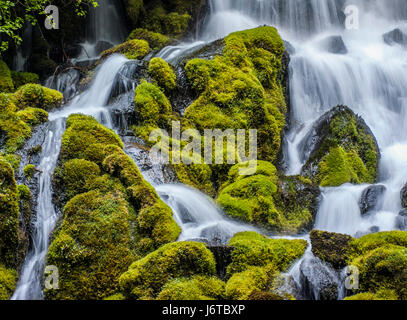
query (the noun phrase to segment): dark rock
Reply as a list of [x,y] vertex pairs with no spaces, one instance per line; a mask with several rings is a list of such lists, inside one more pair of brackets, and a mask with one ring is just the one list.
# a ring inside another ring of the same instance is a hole
[[363,215],[375,209],[376,206],[380,198],[384,193],[386,191],[386,187],[382,185],[372,185],[374,186],[370,186],[363,191],[359,204],[361,211]]
[[397,44],[404,45],[402,46],[407,45],[407,35],[400,30],[401,29],[396,28],[394,30],[384,34],[383,37],[384,42],[389,45],[392,46]]
[[287,41],[283,41],[284,43],[285,48],[288,54],[291,55],[295,54],[296,52],[295,48],[294,47],[291,43]]
[[319,43],[321,47],[327,51],[328,52],[335,54],[347,54],[348,50],[341,36],[331,36],[329,37],[324,39]]
[[405,231],[407,231],[407,210],[405,209],[399,213],[399,214],[396,219],[396,228]]
[[352,237],[347,235],[327,232],[318,230],[314,230],[310,232],[310,237],[312,245],[312,251],[316,257],[320,258],[323,261],[329,263],[336,269],[341,269],[347,265],[346,261],[348,253],[348,245],[352,238]]
[[75,58],[79,56],[81,54],[82,50],[82,46],[78,44],[77,45],[73,44],[68,46],[67,47],[64,51],[67,57],[71,58]]
[[107,50],[113,47],[113,44],[110,43],[106,41],[98,41],[95,46],[95,51],[97,55],[99,55],[106,50]]
[[407,183],[402,189],[400,194],[401,198],[402,206],[403,208],[407,208]]
[[216,263],[216,268],[217,274],[221,279],[225,279],[226,274],[226,270],[228,266],[232,261],[232,257],[233,247],[224,245],[207,245],[208,249],[213,253]]

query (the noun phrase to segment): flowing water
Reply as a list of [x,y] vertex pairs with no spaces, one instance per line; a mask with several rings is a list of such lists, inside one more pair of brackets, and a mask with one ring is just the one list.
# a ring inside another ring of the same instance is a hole
[[[291,126],[286,138],[285,149],[286,174],[299,174],[306,159],[299,146],[315,121],[323,114],[336,105],[345,104],[362,116],[377,138],[382,154],[380,165],[380,183],[387,189],[373,211],[362,217],[359,203],[361,195],[368,185],[356,186],[348,184],[335,188],[323,189],[322,201],[316,219],[315,228],[355,235],[375,230],[395,230],[396,217],[401,208],[399,192],[407,179],[407,132],[401,129],[406,120],[407,74],[406,69],[405,48],[400,45],[389,46],[383,40],[383,34],[397,28],[407,31],[407,3],[403,0],[325,0],[210,0],[210,12],[203,21],[196,41],[165,48],[158,54],[172,63],[207,43],[235,31],[254,27],[265,24],[277,26],[284,39],[289,41],[296,51],[291,56],[290,70]],[[33,244],[25,262],[17,290],[12,298],[19,299],[41,298],[40,277],[48,244],[48,237],[54,226],[56,219],[51,200],[51,176],[57,160],[64,119],[70,114],[79,112],[92,115],[109,127],[114,127],[107,105],[120,78],[124,78],[132,64],[122,56],[112,56],[99,67],[89,89],[74,98],[60,111],[49,114],[54,127],[49,134],[50,148],[44,148],[41,170],[39,209],[34,227]],[[235,232],[251,228],[226,219],[212,201],[197,191],[181,185],[167,184],[164,178],[151,181],[164,201],[173,209],[175,218],[183,229],[180,239],[199,239],[224,241]],[[333,283],[337,292],[337,298],[343,298],[343,274],[331,269],[313,256],[309,249],[302,259],[296,263],[289,273],[295,283],[300,298],[317,299],[325,298],[320,294]],[[348,3],[359,7],[360,27],[357,31],[344,29],[345,16],[343,10]],[[346,53],[336,54],[324,45],[326,37],[341,36],[346,47]],[[100,40],[107,41],[120,37],[118,32],[114,35],[105,30],[108,39],[96,36],[92,41]],[[133,89],[135,84],[124,81],[120,87],[125,91]],[[116,15],[111,9],[112,16],[102,18],[108,20]],[[142,171],[147,180],[152,177]]]

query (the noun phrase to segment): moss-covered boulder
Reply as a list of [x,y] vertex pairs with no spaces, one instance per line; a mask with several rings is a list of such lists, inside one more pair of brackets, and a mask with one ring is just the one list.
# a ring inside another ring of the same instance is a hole
[[112,48],[105,51],[101,54],[102,59],[104,59],[111,55],[116,53],[118,54],[122,54],[127,57],[125,58],[139,60],[145,57],[149,53],[150,49],[148,42],[144,40],[129,40]]
[[164,60],[160,58],[152,58],[149,63],[149,73],[152,78],[156,83],[165,93],[169,94],[175,89],[176,85],[176,76],[172,67]]
[[310,236],[312,247],[312,251],[314,255],[321,259],[321,260],[331,264],[334,268],[338,269],[342,269],[347,265],[348,251],[349,247],[348,246],[349,242],[353,239],[352,237],[347,235],[327,232],[318,230],[312,230]]
[[384,289],[382,290],[377,291],[379,292],[373,293],[369,292],[361,293],[347,297],[343,300],[352,301],[358,301],[356,300],[368,301],[377,300],[375,301],[384,300],[389,300],[391,301],[398,300],[398,297],[394,290],[388,290]]
[[38,84],[39,82],[39,77],[38,75],[34,73],[24,72],[11,71],[12,80],[13,80],[14,87],[16,90],[22,86],[29,83]]
[[0,300],[9,300],[14,292],[17,284],[17,274],[15,270],[6,268],[2,265],[0,263]]
[[13,95],[13,100],[18,109],[22,110],[29,107],[34,108],[38,108],[46,110],[50,110],[61,106],[63,99],[63,95],[58,91],[44,87],[38,84],[33,84],[29,83],[20,87]]
[[194,276],[191,278],[178,278],[170,281],[165,285],[160,293],[157,298],[157,300],[223,300],[225,293],[225,283],[217,278],[216,277],[200,276]]
[[229,245],[233,247],[232,260],[231,264],[228,266],[227,271],[229,275],[243,271],[251,267],[264,267],[270,264],[274,265],[278,271],[286,271],[294,261],[303,255],[308,245],[307,240],[298,240],[276,239],[267,238],[255,232],[243,232],[237,234],[229,241]]
[[277,232],[288,234],[296,234],[311,228],[317,208],[317,202],[319,195],[319,190],[309,181],[301,177],[278,177],[276,168],[270,162],[258,161],[256,174],[251,176],[239,175],[240,170],[244,164],[235,165],[229,172],[228,179],[223,185],[216,202],[222,207],[226,214],[238,219],[258,225]]
[[374,183],[377,177],[378,163],[380,155],[378,146],[375,138],[371,131],[362,118],[358,117],[348,108],[344,106],[337,106],[320,118],[316,123],[302,144],[303,158],[307,161],[302,170],[302,174],[308,177],[321,186],[325,187],[341,185],[345,183]]
[[[122,275],[119,280],[121,289],[127,298],[146,299],[156,298],[158,294],[162,291],[164,287],[171,279],[201,275],[202,276],[214,276],[216,271],[213,255],[206,247],[203,243],[191,242],[180,242],[168,244],[164,246],[132,264],[127,272]],[[174,289],[174,284],[171,285]]]
[[14,91],[14,87],[12,78],[10,70],[7,65],[4,61],[0,60],[0,92],[2,92],[9,93]]
[[129,36],[127,40],[133,40],[137,39],[140,40],[144,40],[148,42],[152,50],[160,50],[171,43],[173,41],[169,37],[162,34],[150,31],[146,29],[141,28],[137,28],[132,31]]

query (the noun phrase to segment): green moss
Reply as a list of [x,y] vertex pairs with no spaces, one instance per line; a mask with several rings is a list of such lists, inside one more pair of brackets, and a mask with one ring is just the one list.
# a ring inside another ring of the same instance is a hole
[[19,239],[18,235],[19,221],[18,191],[16,181],[14,177],[14,171],[9,163],[4,158],[0,156],[0,261],[7,267],[16,268],[16,254],[18,251],[18,245]]
[[303,255],[308,245],[307,241],[303,240],[269,239],[255,232],[243,232],[237,234],[229,241],[229,245],[233,247],[232,258],[232,263],[228,266],[227,271],[229,275],[243,271],[252,266],[257,267],[264,267],[272,263],[279,271],[286,271],[294,261]]
[[244,271],[239,273],[235,273],[228,281],[226,284],[225,293],[227,299],[232,300],[246,300],[250,297],[253,292],[258,291],[266,291],[270,289],[273,280],[277,272],[275,269],[274,265],[270,264],[265,267],[250,267]]
[[0,264],[0,300],[9,300],[14,292],[17,284],[17,274],[15,270],[5,268],[4,266]]
[[124,295],[123,295],[119,293],[120,294],[115,294],[110,296],[106,298],[103,299],[105,300],[116,301],[125,300],[125,299]]
[[225,283],[215,277],[199,276],[195,276],[189,279],[185,278],[178,278],[170,281],[165,285],[160,293],[157,298],[157,300],[218,300],[224,298],[225,287]]
[[13,82],[11,77],[11,73],[7,65],[4,61],[0,60],[0,92],[6,92],[4,93],[12,92],[14,91],[14,87]]
[[123,144],[118,135],[112,130],[106,128],[97,122],[93,117],[81,115],[71,115],[67,121],[67,129],[62,138],[61,155],[62,159],[79,159],[84,158],[87,148],[95,144],[114,145],[122,148]]
[[157,84],[163,91],[167,93],[171,93],[171,91],[175,89],[176,85],[176,76],[172,67],[164,60],[160,58],[154,58],[150,60],[149,67],[149,74]]
[[38,108],[46,110],[50,110],[61,106],[63,99],[63,95],[58,91],[44,87],[38,84],[30,84],[32,83],[21,86],[14,94],[13,98],[15,105],[21,110],[29,107],[34,108]]
[[133,39],[143,40],[147,41],[152,49],[155,50],[160,50],[166,46],[170,44],[171,40],[170,38],[162,34],[150,31],[146,29],[138,28],[131,32],[127,40],[135,40]]
[[112,190],[111,193],[103,194],[97,191],[80,194],[69,201],[64,209],[64,220],[49,249],[47,260],[48,264],[59,266],[60,290],[45,290],[46,299],[101,299],[117,292],[118,288],[118,278],[128,267],[135,258],[131,250],[131,228],[130,224],[132,213],[122,195]]
[[15,171],[19,170],[19,168],[21,160],[21,156],[20,156],[16,154],[7,154],[2,157],[8,162],[9,162],[13,169]]
[[21,110],[17,112],[17,116],[23,121],[32,127],[35,126],[42,124],[48,121],[48,112],[42,109],[36,108],[30,108],[30,107],[23,110]]
[[143,4],[144,6],[143,0],[125,0],[125,7],[127,15],[130,19],[133,24],[133,25],[137,25],[140,19],[140,15],[143,13],[144,9]]
[[33,83],[35,84],[39,83],[39,77],[37,74],[33,73],[25,72],[21,72],[11,71],[11,74],[14,85],[14,88],[17,89],[24,85],[29,83]]
[[385,290],[379,290],[378,292],[374,293],[367,292],[365,293],[359,293],[359,294],[348,297],[347,297],[343,300],[361,300],[365,301],[376,300],[392,300],[390,301],[398,300],[398,297],[396,293],[392,290],[388,290],[384,289]]
[[168,244],[153,252],[142,259],[137,261],[130,266],[129,270],[120,277],[120,286],[126,297],[147,299],[148,298],[155,298],[161,291],[164,286],[171,279],[183,277],[188,277],[196,275],[211,276],[215,274],[215,262],[212,254],[203,243],[189,242],[180,242]]
[[21,213],[23,217],[23,221],[25,228],[29,228],[30,223],[31,219],[32,209],[32,195],[31,191],[28,186],[24,185],[18,185],[18,193],[20,212]]
[[235,218],[261,226],[277,232],[288,234],[294,234],[307,229],[312,225],[314,211],[316,211],[316,199],[319,194],[318,189],[311,185],[306,184],[296,177],[286,177],[279,179],[276,175],[276,168],[270,163],[262,161],[257,161],[257,173],[252,176],[243,175],[239,176],[240,170],[245,164],[239,164],[231,168],[227,179],[220,191],[217,202],[223,209],[225,213]]
[[115,53],[119,54],[123,54],[126,58],[130,59],[139,60],[145,57],[149,53],[150,49],[148,42],[144,40],[129,40],[113,48],[109,49],[105,51],[101,54],[102,58],[103,59]]
[[24,175],[27,180],[31,180],[33,177],[35,173],[35,165],[31,164],[29,164],[25,166],[23,171],[24,173]]
[[80,159],[74,159],[64,163],[62,175],[63,175],[64,190],[65,190],[68,199],[72,199],[75,195],[89,191],[87,187],[96,177],[100,175],[100,169],[98,165],[92,162],[86,160]]

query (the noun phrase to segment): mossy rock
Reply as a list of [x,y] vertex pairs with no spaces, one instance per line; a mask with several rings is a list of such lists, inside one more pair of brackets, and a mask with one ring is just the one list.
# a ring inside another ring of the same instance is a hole
[[16,271],[12,269],[8,269],[4,267],[4,266],[0,264],[0,300],[9,300],[14,292],[17,284],[17,279],[18,279]]
[[133,60],[139,60],[145,57],[149,53],[150,49],[148,42],[144,40],[130,40],[123,43],[105,51],[101,55],[102,59],[104,59],[111,55],[116,53],[119,54],[123,54],[127,58]]
[[168,244],[151,253],[142,259],[137,261],[130,266],[129,270],[122,275],[119,281],[122,292],[129,298],[142,299],[147,299],[156,298],[163,288],[171,279],[201,275],[202,276],[214,276],[216,271],[215,262],[213,255],[206,247],[203,243],[191,242],[180,242]]
[[10,164],[2,157],[0,155],[0,261],[8,268],[16,268],[18,256],[19,238],[19,216],[18,193],[17,184],[14,175],[14,171]]
[[348,251],[349,247],[349,243],[353,238],[347,235],[327,232],[323,231],[316,230],[312,230],[310,236],[312,247],[312,251],[314,255],[321,259],[321,260],[331,264],[335,269],[341,269],[347,266]]
[[343,300],[352,301],[360,300],[364,301],[368,301],[377,300],[375,301],[384,300],[389,300],[391,301],[398,300],[398,297],[394,290],[388,290],[384,289],[374,293],[368,292],[364,293],[360,293],[352,296],[347,297]]
[[272,263],[278,271],[286,271],[296,259],[300,258],[304,253],[308,245],[307,241],[303,240],[271,239],[259,234],[255,232],[242,232],[237,234],[229,241],[229,245],[233,247],[232,257],[232,261],[227,270],[228,275],[241,272],[251,267],[264,267]]
[[38,75],[34,73],[24,72],[11,71],[11,74],[14,85],[14,87],[16,90],[22,86],[30,83],[37,84],[39,83],[39,77]]
[[170,281],[165,285],[160,293],[157,298],[157,300],[220,300],[224,298],[225,290],[225,283],[217,278],[216,277],[200,276],[194,276],[191,278],[178,278]]
[[172,67],[166,61],[161,58],[156,57],[150,60],[149,67],[149,73],[152,78],[161,89],[168,94],[174,90],[176,86],[176,76]]
[[280,178],[277,176],[276,169],[270,162],[258,161],[256,174],[251,176],[243,175],[239,175],[240,170],[245,164],[240,164],[232,167],[229,173],[228,178],[220,190],[217,202],[229,216],[264,227],[273,231],[286,234],[296,234],[304,231],[310,228],[313,222],[313,218],[316,214],[317,202],[319,195],[319,190],[308,181],[300,177],[284,177]]
[[14,90],[13,80],[12,79],[10,70],[7,65],[4,61],[0,60],[0,92],[7,93],[13,92]]
[[138,28],[132,31],[129,36],[127,40],[135,40],[135,39],[147,41],[152,50],[160,50],[171,43],[172,42],[171,38],[168,37],[162,34],[150,31],[146,29]]
[[38,84],[33,84],[29,83],[20,87],[13,95],[13,100],[18,109],[21,110],[29,107],[34,108],[38,108],[43,109],[47,111],[51,110],[55,108],[59,108],[62,104],[63,99],[63,95],[58,91],[44,87]]
[[35,165],[31,164],[29,164],[24,167],[23,172],[25,177],[28,181],[32,179],[34,175],[36,170]]
[[21,110],[17,112],[17,116],[23,121],[32,127],[42,124],[48,121],[48,112],[42,109],[28,107],[27,109]]
[[302,170],[302,174],[308,177],[323,187],[339,186],[345,183],[374,183],[377,177],[378,163],[380,156],[379,149],[375,138],[370,129],[362,119],[354,114],[352,110],[344,106],[337,106],[320,118],[315,125],[302,144],[302,148],[306,162]]

